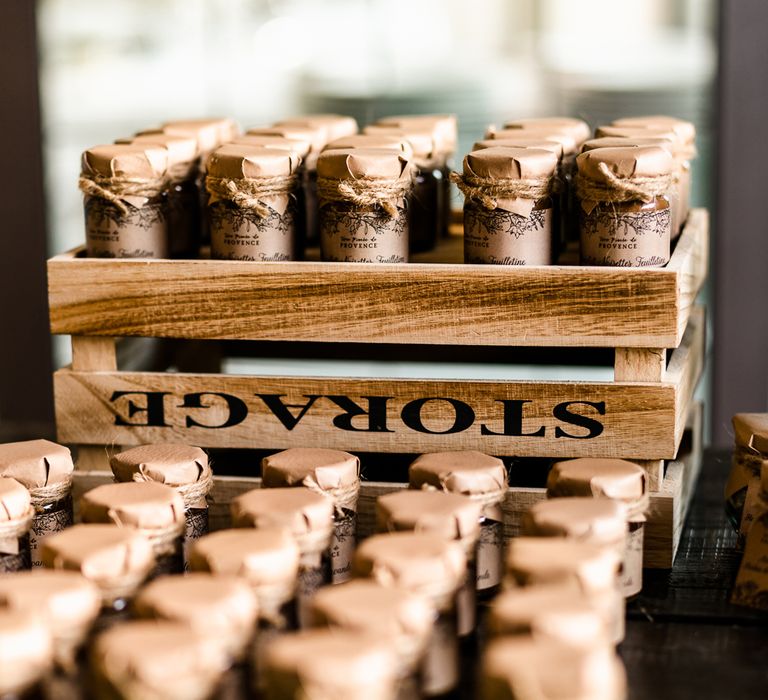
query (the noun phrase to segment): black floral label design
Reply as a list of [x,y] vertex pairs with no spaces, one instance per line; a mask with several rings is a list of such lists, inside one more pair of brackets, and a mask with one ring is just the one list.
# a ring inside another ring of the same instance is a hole
[[408,229],[406,209],[399,209],[396,215],[391,217],[379,208],[361,208],[339,203],[330,203],[323,206],[320,211],[320,223],[322,258],[327,261],[376,263],[402,263],[407,261],[408,251]]
[[163,197],[152,200],[139,208],[126,203],[128,210],[126,215],[112,203],[97,197],[86,197],[84,205],[85,213],[86,242],[89,257],[114,258],[164,258],[168,256],[169,244],[168,222]]
[[528,217],[499,209],[491,210],[470,204],[464,209],[464,240],[465,262],[475,264],[532,265],[545,265],[552,263],[552,209],[533,209]]
[[477,574],[476,578],[477,588],[480,591],[495,587],[501,584],[503,563],[504,537],[504,527],[503,522],[492,520],[486,520],[481,526],[477,552]]
[[228,202],[219,201],[209,206],[211,230],[211,253],[213,258],[219,259],[268,262],[293,260],[296,246],[296,225],[297,219],[295,198],[291,196],[291,201],[282,215],[270,207],[268,216],[260,218],[254,211],[238,207]]
[[186,512],[186,522],[184,540],[184,567],[185,571],[189,571],[189,551],[196,541],[198,539],[209,533],[209,517],[208,508],[189,508]]
[[31,566],[31,562],[29,546],[29,534],[21,538],[13,538],[0,541],[0,573],[12,573],[29,569]]
[[356,514],[351,511],[345,511],[345,516],[337,519],[334,524],[334,530],[331,542],[331,549],[332,583],[341,583],[351,578],[351,566],[356,544]]
[[43,565],[40,554],[41,544],[42,539],[46,536],[60,531],[73,525],[73,517],[71,504],[71,500],[70,502],[50,511],[38,512],[33,519],[32,526],[30,533],[30,547],[31,563],[32,567],[42,567]]
[[590,213],[581,210],[580,227],[581,259],[584,264],[593,265],[627,267],[659,267],[665,265],[670,259],[671,217],[669,208],[648,211],[624,212],[613,209],[608,204],[595,207]]

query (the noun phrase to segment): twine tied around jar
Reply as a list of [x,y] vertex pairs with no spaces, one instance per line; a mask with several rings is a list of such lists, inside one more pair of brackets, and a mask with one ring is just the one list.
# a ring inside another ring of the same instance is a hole
[[634,201],[651,202],[658,196],[664,195],[669,189],[672,182],[672,175],[666,174],[657,176],[620,178],[613,173],[606,163],[601,162],[596,165],[606,182],[600,182],[587,177],[582,172],[578,172],[575,180],[577,196],[582,200],[597,202],[629,202]]
[[58,502],[70,494],[72,485],[72,477],[70,476],[63,481],[53,484],[31,488],[29,490],[32,506],[37,509]]
[[[23,537],[30,531],[35,513],[34,508],[30,507],[28,511],[18,518],[0,522],[0,553],[10,551],[15,547],[15,542]],[[13,542],[13,548],[6,548],[6,545],[11,545]]]
[[523,199],[535,201],[552,195],[557,178],[553,175],[540,178],[523,179],[503,178],[490,178],[451,172],[450,177],[451,182],[455,183],[466,199],[476,203],[491,211],[495,210],[498,206],[498,200],[505,199]]
[[123,215],[127,215],[129,211],[128,206],[122,199],[127,196],[142,197],[148,199],[158,196],[168,187],[168,179],[167,175],[155,178],[142,178],[110,177],[99,175],[91,175],[81,174],[78,183],[79,189],[86,195],[103,199],[114,205]]
[[207,176],[205,182],[206,189],[209,194],[219,199],[230,201],[237,207],[251,211],[261,219],[267,218],[273,210],[263,202],[270,198],[289,194],[294,191],[297,185],[297,175],[292,175],[257,178],[239,178],[235,179]]
[[345,486],[343,485],[337,488],[322,488],[312,476],[307,476],[302,482],[303,486],[318,494],[333,498],[336,515],[340,517],[345,516],[344,509],[356,512],[360,488],[360,484],[359,480]]
[[346,179],[318,178],[317,187],[319,203],[321,207],[327,202],[349,202],[362,207],[369,207],[378,206],[391,218],[396,217],[401,202],[410,189],[414,170],[412,164],[408,164],[401,176],[395,179],[364,177],[353,179]]
[[[170,486],[182,497],[186,508],[197,507],[204,502],[206,497],[213,488],[213,472],[207,464],[202,470],[197,480],[190,483]],[[155,481],[140,471],[138,471],[133,474],[132,481],[142,483]]]
[[149,529],[143,528],[138,528],[138,531],[148,539],[152,546],[156,557],[174,554],[176,543],[176,539],[181,536],[185,529],[185,520],[183,519],[173,523],[166,528]]

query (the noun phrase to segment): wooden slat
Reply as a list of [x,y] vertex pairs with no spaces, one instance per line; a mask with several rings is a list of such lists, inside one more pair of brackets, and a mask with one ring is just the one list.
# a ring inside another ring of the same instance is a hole
[[659,382],[663,381],[666,368],[666,350],[662,348],[616,348],[615,353],[614,381],[631,382]]
[[79,258],[73,253],[57,256],[48,262],[51,332],[87,335],[318,341],[339,342],[349,341],[428,344],[541,346],[676,347],[681,339],[691,301],[703,280],[701,257],[706,235],[706,217],[696,214],[682,235],[667,269],[625,269],[571,266],[515,267],[450,264],[364,265],[307,262],[267,263],[201,260],[112,260]]

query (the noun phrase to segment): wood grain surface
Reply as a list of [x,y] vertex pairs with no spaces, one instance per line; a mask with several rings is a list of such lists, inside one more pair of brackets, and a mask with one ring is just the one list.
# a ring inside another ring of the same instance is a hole
[[706,275],[707,214],[696,209],[679,240],[668,267],[661,269],[630,269],[572,266],[529,267],[423,263],[399,265],[299,262],[268,263],[204,260],[123,260],[87,259],[73,252],[55,257],[47,263],[51,328],[54,334],[344,342],[349,341],[425,344],[671,348],[680,343],[693,301]]

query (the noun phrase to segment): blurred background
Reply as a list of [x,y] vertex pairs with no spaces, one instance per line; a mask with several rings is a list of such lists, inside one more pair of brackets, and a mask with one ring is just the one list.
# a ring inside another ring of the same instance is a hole
[[[391,113],[456,112],[460,126],[459,155],[468,150],[488,124],[522,116],[579,115],[593,126],[625,115],[667,113],[695,122],[700,156],[695,163],[693,205],[718,208],[715,172],[718,120],[722,125],[723,62],[728,55],[728,75],[740,76],[744,86],[760,91],[744,68],[757,60],[744,52],[765,50],[747,40],[765,21],[765,3],[706,0],[473,0],[222,0],[37,0],[7,0],[0,9],[4,57],[2,75],[10,87],[2,111],[3,159],[15,159],[22,151],[32,162],[21,201],[7,201],[10,221],[16,205],[19,218],[47,233],[43,239],[27,246],[24,260],[6,259],[0,272],[19,277],[20,264],[30,277],[29,288],[14,288],[28,303],[29,313],[4,312],[16,336],[37,338],[34,351],[5,350],[7,357],[34,364],[38,385],[25,391],[23,379],[5,378],[0,386],[0,420],[49,424],[50,368],[68,362],[68,344],[58,338],[52,351],[39,329],[45,327],[45,295],[39,282],[43,258],[80,244],[83,240],[81,198],[76,188],[80,153],[86,148],[174,118],[232,115],[246,128],[301,112],[338,112],[354,115],[361,124]],[[768,404],[768,382],[762,374],[749,402]],[[724,377],[703,383],[706,394],[729,381]],[[715,418],[715,433],[723,440],[726,418]],[[705,292],[712,301],[721,293],[714,287]],[[20,395],[39,392],[34,400]]]

